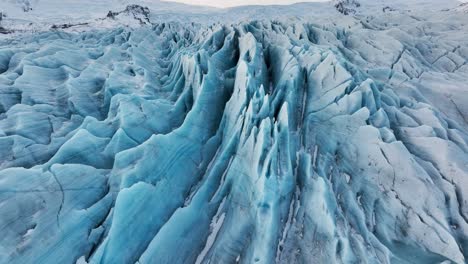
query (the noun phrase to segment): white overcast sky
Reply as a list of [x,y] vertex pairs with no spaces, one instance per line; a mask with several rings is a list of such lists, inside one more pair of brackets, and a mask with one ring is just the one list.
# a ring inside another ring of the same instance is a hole
[[[300,2],[325,2],[329,0],[163,0],[166,1],[170,1],[183,3],[196,5],[200,5],[220,7],[228,7],[244,5],[260,5],[283,4],[290,4]],[[461,2],[468,2],[468,0],[458,0]]]
[[183,3],[196,5],[200,5],[220,7],[228,7],[244,5],[261,5],[282,4],[290,4],[300,2],[323,2],[328,0],[314,0],[310,1],[304,0],[164,0],[166,1],[170,1]]

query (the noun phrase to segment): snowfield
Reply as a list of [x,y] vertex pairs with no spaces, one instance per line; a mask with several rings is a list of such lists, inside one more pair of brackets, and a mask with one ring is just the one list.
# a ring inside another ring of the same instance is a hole
[[32,0],[28,12],[23,11],[23,1],[5,0],[0,49],[0,263],[289,263],[467,263],[468,253],[468,15],[460,2],[440,1],[361,1],[359,7],[345,0],[350,16],[338,12],[332,3],[304,3],[288,6],[255,6],[219,9],[153,1],[89,1]]

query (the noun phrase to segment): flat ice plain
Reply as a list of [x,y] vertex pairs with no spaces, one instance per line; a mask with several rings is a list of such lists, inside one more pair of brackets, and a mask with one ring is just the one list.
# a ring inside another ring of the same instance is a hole
[[339,14],[331,3],[303,3],[289,6],[247,7],[217,9],[154,1],[139,1],[140,6],[131,6],[129,1],[75,1],[33,0],[29,12],[23,12],[24,1],[6,1],[0,41],[0,263],[34,264],[65,263],[363,263],[467,263],[468,252],[468,6],[452,1],[361,1],[359,8],[348,1],[351,15]]

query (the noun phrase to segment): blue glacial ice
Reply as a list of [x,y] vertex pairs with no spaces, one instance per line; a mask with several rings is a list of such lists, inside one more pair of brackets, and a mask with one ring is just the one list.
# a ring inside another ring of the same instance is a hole
[[164,23],[138,28],[122,28],[78,33],[46,32],[0,41],[0,263],[402,263],[465,263],[468,253],[468,46],[467,30],[456,23],[414,21],[406,26],[391,24],[386,20],[364,18],[348,27],[327,23],[317,24],[299,21],[268,21],[206,26],[196,24]]

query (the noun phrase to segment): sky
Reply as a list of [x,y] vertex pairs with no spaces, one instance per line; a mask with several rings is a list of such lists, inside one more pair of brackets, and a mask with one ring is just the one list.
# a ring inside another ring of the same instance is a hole
[[[219,7],[223,8],[224,7],[230,7],[244,5],[261,5],[284,4],[290,4],[300,2],[325,2],[330,0],[163,0],[166,1],[170,1],[189,4],[195,5],[199,5]],[[468,0],[458,0],[461,2],[468,2]]]
[[170,1],[183,3],[196,5],[200,5],[220,7],[228,7],[244,5],[262,5],[283,4],[290,4],[300,2],[323,2],[328,0],[314,0],[310,1],[304,0],[168,0]]

